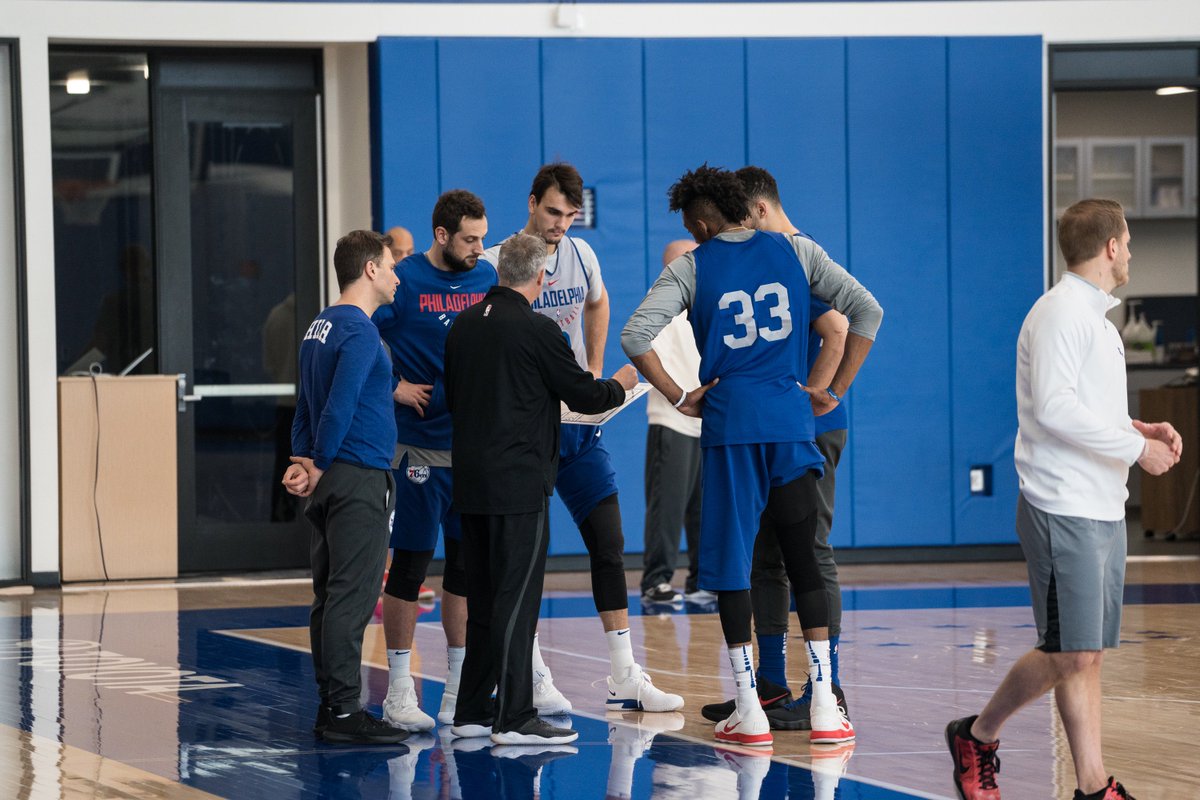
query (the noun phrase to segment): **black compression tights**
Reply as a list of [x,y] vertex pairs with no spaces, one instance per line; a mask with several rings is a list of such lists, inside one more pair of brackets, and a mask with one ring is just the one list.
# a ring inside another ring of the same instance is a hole
[[621,610],[628,608],[628,601],[623,559],[624,541],[617,494],[613,494],[601,501],[586,518],[579,528],[590,558],[591,580],[594,601],[598,612]]
[[[774,523],[766,528],[774,530],[792,588],[802,629],[827,627],[829,620],[828,602],[815,552],[816,512],[814,474],[810,472],[788,484],[770,489],[765,515]],[[718,609],[726,642],[731,644],[751,641],[751,606],[749,590],[718,592]],[[765,531],[761,535],[771,535]]]

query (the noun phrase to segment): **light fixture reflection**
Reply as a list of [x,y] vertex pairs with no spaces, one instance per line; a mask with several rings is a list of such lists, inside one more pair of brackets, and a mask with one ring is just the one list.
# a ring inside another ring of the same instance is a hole
[[67,94],[76,95],[89,94],[91,85],[87,70],[73,70],[67,73],[66,86]]
[[1174,86],[1163,87],[1158,88],[1155,93],[1159,96],[1169,96],[1196,92],[1198,90],[1194,87]]

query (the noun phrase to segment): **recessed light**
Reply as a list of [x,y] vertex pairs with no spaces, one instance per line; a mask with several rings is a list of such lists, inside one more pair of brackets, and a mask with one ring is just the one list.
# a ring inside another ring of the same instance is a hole
[[1157,89],[1155,93],[1159,96],[1169,96],[1196,92],[1198,90],[1194,87],[1174,86],[1168,86]]
[[76,95],[89,94],[91,86],[87,70],[73,70],[67,73],[66,86],[66,90],[68,94]]

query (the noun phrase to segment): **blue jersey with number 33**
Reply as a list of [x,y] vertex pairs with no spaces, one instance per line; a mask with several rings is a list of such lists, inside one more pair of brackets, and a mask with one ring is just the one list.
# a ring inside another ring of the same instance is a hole
[[719,377],[720,382],[705,395],[701,446],[808,441],[815,439],[811,401],[797,383],[806,379],[810,296],[807,276],[788,238],[777,233],[759,231],[745,241],[708,240],[693,251],[696,267],[696,291],[689,314],[701,359],[700,378],[704,385]]

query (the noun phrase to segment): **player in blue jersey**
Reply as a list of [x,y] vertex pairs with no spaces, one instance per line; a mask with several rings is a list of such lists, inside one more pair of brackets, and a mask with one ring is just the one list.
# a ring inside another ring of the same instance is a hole
[[307,330],[300,347],[297,406],[292,429],[292,462],[282,478],[286,490],[295,495],[309,498],[304,511],[313,528],[311,559],[314,596],[310,616],[310,644],[321,702],[313,731],[329,742],[378,744],[402,742],[408,733],[375,718],[361,707],[361,650],[364,632],[374,607],[385,560],[388,519],[394,506],[395,488],[390,466],[395,430],[390,362],[370,315],[393,298],[398,283],[387,238],[370,231],[354,231],[339,239],[333,258],[342,297],[319,314]]
[[[807,682],[799,698],[793,699],[786,680],[786,646],[790,593],[785,567],[769,520],[764,520],[763,529],[755,542],[751,580],[751,593],[759,660],[756,679],[760,700],[773,729],[808,730],[812,682]],[[816,537],[817,557],[825,584],[829,609],[830,677],[840,705],[845,709],[847,704],[839,682],[839,644],[842,610],[837,568],[829,541],[835,500],[835,472],[847,439],[848,411],[843,401],[833,411],[815,418],[816,443],[825,459],[825,473],[817,482],[818,515]],[[846,317],[815,297],[810,308],[811,323],[807,346],[808,387],[827,388],[841,357],[847,330]],[[749,224],[758,230],[803,237],[812,258],[827,258],[822,250],[790,221],[781,204],[777,183],[767,170],[751,165],[736,171],[750,201]],[[726,718],[733,707],[733,701],[703,707],[702,715],[715,722]]]
[[389,669],[389,688],[384,704],[384,720],[411,732],[432,729],[435,720],[420,709],[410,668],[411,652],[417,618],[419,593],[436,546],[439,526],[444,533],[445,557],[441,621],[447,638],[448,674],[437,719],[446,724],[452,723],[465,649],[467,602],[459,516],[451,510],[451,419],[446,403],[443,377],[445,337],[458,313],[480,300],[497,281],[496,270],[487,262],[478,263],[488,226],[483,202],[467,190],[451,190],[439,196],[432,213],[433,241],[428,251],[407,256],[396,268],[401,284],[392,302],[378,310],[373,318],[392,354],[392,369],[398,381],[394,394],[397,435],[393,465],[399,513],[394,516],[391,539],[392,559],[383,595],[383,620]]
[[[634,659],[628,625],[628,601],[623,558],[624,543],[614,468],[598,426],[562,425],[559,468],[555,488],[581,533],[590,558],[593,598],[608,640],[611,671],[608,681],[607,707],[614,710],[675,711],[683,706],[683,697],[658,690]],[[559,323],[581,367],[601,377],[609,319],[609,303],[596,254],[586,242],[566,235],[583,205],[583,182],[577,170],[568,163],[544,164],[534,177],[528,199],[529,216],[523,232],[541,237],[548,247],[544,289],[532,308]],[[535,637],[533,654],[535,706],[542,715],[568,713],[572,706],[555,686]],[[497,264],[499,245],[490,248],[483,257]]]
[[[816,522],[816,484],[825,462],[816,446],[814,416],[833,410],[865,359],[882,313],[871,294],[831,260],[810,259],[799,239],[745,228],[748,199],[735,174],[705,165],[684,175],[670,190],[670,208],[683,214],[684,225],[701,246],[669,263],[626,325],[621,344],[641,373],[686,415],[703,417],[703,505],[701,521],[700,586],[718,594],[718,609],[737,688],[735,711],[714,729],[717,740],[746,745],[771,745],[772,735],[756,691],[750,648],[751,602],[749,593],[751,556],[761,517],[765,514],[774,525],[806,640],[813,691],[810,742],[823,744],[853,740],[854,730],[836,704],[829,678],[828,604],[814,549]],[[821,391],[804,386],[810,291],[847,315],[852,322],[845,349],[830,388]],[[700,389],[685,393],[667,374],[651,344],[659,331],[683,310],[688,310],[701,356]]]

